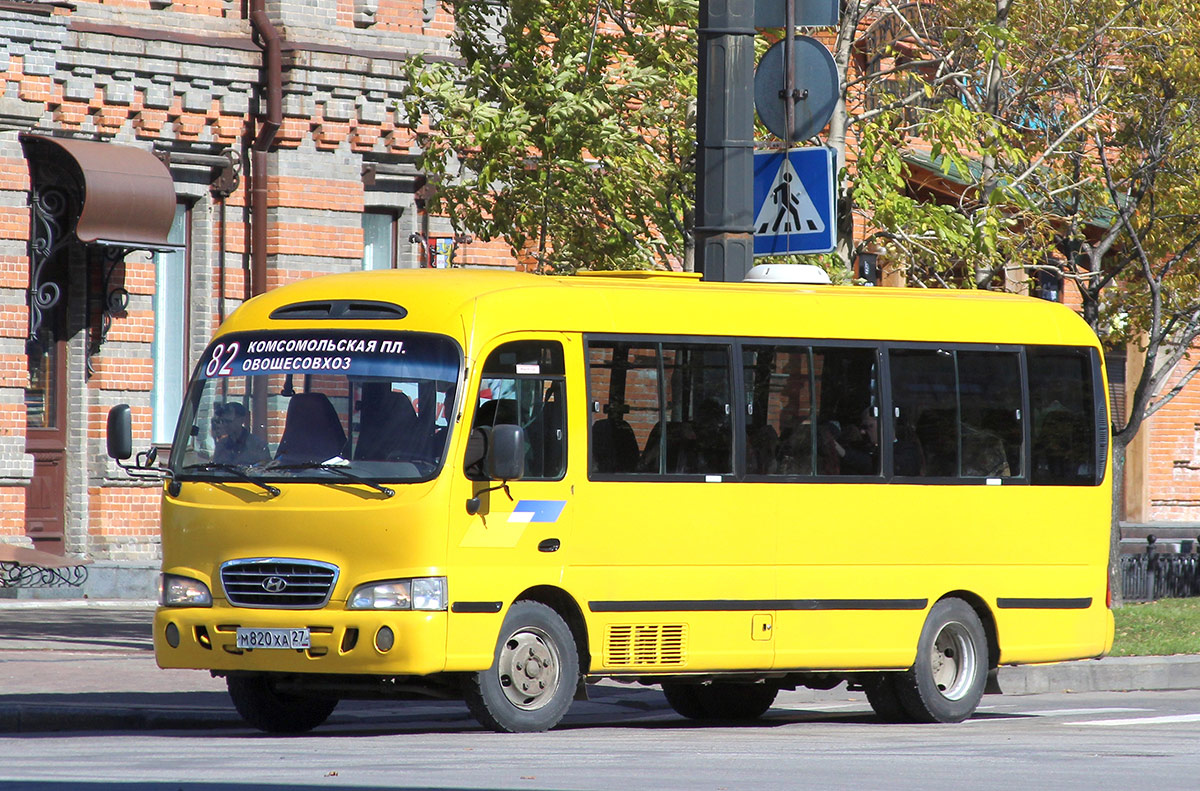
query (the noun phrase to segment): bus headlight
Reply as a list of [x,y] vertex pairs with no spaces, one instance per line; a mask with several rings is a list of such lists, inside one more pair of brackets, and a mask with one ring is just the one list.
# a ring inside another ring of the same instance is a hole
[[447,606],[447,585],[445,577],[428,577],[424,578],[402,579],[375,582],[361,585],[354,589],[347,604],[348,609],[400,610],[414,610],[437,611],[445,610]]
[[160,602],[163,606],[184,607],[208,607],[212,605],[212,597],[208,587],[201,581],[183,576],[171,574],[162,574],[160,581]]

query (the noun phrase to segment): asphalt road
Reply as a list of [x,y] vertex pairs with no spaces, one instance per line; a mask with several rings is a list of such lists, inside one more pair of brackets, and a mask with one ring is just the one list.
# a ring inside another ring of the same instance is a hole
[[1200,748],[1200,692],[1102,693],[988,697],[976,718],[954,726],[883,725],[874,719],[861,696],[844,693],[829,700],[777,705],[757,726],[723,727],[691,723],[672,714],[656,690],[637,689],[628,701],[591,705],[587,714],[574,714],[565,726],[544,734],[501,735],[483,731],[455,704],[431,704],[420,707],[408,721],[390,724],[342,722],[300,737],[269,737],[241,727],[208,731],[106,732],[71,735],[35,734],[0,737],[0,786],[7,791],[198,789],[376,788],[397,789],[593,789],[599,790],[870,789],[1088,789],[1194,789]]
[[[875,718],[862,695],[844,690],[782,692],[768,715],[755,725],[732,727],[686,721],[671,711],[658,688],[605,682],[591,687],[592,700],[575,703],[561,727],[545,734],[502,735],[480,729],[461,702],[345,701],[323,727],[301,737],[268,737],[241,724],[220,681],[201,671],[157,669],[149,645],[149,610],[146,606],[22,607],[0,605],[0,790],[13,791],[179,790],[321,788],[568,790],[899,789],[1054,789],[1187,791],[1200,787],[1200,685],[1195,680],[1196,658],[1178,657],[1116,664],[1120,677],[1148,680],[1154,691],[1053,693],[987,696],[975,718],[955,726],[884,725]],[[1113,667],[1114,660],[1046,667],[1030,678],[1035,680],[1070,671],[1070,682],[1055,689],[1097,689],[1095,667]]]

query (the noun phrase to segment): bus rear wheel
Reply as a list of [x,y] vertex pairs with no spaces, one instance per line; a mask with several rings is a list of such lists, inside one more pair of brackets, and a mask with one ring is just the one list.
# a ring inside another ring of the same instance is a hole
[[984,692],[988,670],[986,633],[976,612],[969,604],[957,598],[947,598],[936,603],[931,609],[919,638],[916,662],[910,670],[897,676],[895,684],[899,699],[912,721],[950,723],[963,721],[975,711]]
[[892,723],[900,723],[909,721],[909,717],[903,705],[897,692],[896,681],[896,673],[879,673],[873,678],[863,682],[863,688],[871,708],[883,722]]
[[708,715],[700,699],[699,693],[700,685],[693,684],[671,683],[662,683],[662,689],[668,703],[673,710],[682,717],[698,720],[705,719]]
[[574,638],[567,624],[552,608],[534,601],[518,601],[511,606],[504,620],[491,669],[468,676],[464,686],[464,697],[473,716],[484,726],[499,732],[536,732],[548,730],[561,720],[573,700],[579,679],[579,660]]
[[663,690],[669,704],[680,715],[690,719],[706,719],[736,721],[752,720],[761,717],[772,705],[778,693],[777,688],[763,684],[715,682],[706,685],[663,683]]
[[251,726],[270,733],[300,733],[309,731],[321,724],[329,717],[339,702],[336,698],[305,696],[279,692],[270,677],[265,675],[231,675],[226,679],[228,691],[238,713]]

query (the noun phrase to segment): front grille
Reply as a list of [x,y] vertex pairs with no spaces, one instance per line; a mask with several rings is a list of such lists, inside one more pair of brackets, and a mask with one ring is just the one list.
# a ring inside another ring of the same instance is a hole
[[233,606],[265,608],[319,608],[328,603],[338,576],[338,568],[334,565],[317,561],[281,558],[255,558],[229,561],[221,565],[220,574],[221,582],[228,600]]

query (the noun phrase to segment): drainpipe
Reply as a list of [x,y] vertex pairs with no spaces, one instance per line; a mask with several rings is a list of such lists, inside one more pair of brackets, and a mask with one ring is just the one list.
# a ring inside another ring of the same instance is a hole
[[254,296],[265,292],[267,276],[268,154],[282,121],[282,96],[281,35],[266,13],[264,0],[250,0],[250,20],[256,43],[263,51],[263,72],[261,88],[265,101],[265,113],[251,147],[251,240],[250,295]]

